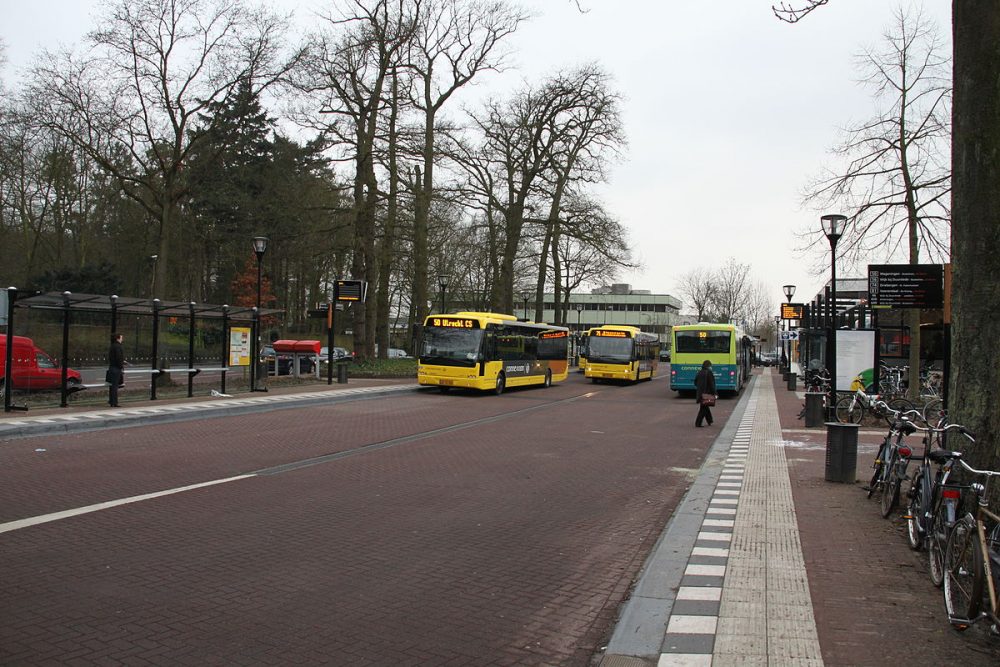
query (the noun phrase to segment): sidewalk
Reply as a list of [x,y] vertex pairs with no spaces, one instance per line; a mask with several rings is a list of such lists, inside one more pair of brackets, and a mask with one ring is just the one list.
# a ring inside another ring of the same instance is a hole
[[356,400],[361,395],[381,396],[388,394],[415,390],[417,386],[415,380],[397,379],[351,379],[347,384],[326,384],[275,386],[265,392],[213,397],[129,401],[118,408],[79,405],[62,408],[33,409],[26,412],[0,413],[0,438],[73,432],[103,428],[123,427],[202,418],[209,415],[234,415],[352,399]]
[[[925,555],[908,550],[900,516],[885,521],[863,491],[863,481],[852,485],[825,481],[825,428],[806,429],[797,418],[805,393],[787,389],[779,374],[766,367],[757,377],[712,448],[699,475],[652,552],[608,646],[601,667],[764,665],[838,665],[935,664],[1000,665],[1000,643],[982,622],[963,634],[951,629],[944,615],[941,592],[928,581]],[[859,435],[858,478],[864,478],[883,432],[864,428]]]

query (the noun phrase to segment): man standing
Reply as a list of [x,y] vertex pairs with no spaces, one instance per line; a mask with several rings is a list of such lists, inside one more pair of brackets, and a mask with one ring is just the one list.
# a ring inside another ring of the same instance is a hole
[[124,384],[124,368],[126,364],[122,342],[122,335],[114,332],[111,336],[111,342],[108,354],[108,358],[109,368],[107,372],[106,380],[109,384],[109,405],[112,407],[118,407],[118,388]]

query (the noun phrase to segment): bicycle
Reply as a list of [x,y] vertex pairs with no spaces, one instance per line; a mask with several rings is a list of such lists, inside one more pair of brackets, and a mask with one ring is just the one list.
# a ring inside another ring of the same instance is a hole
[[[944,600],[949,622],[961,632],[984,617],[991,621],[995,632],[1000,626],[1000,612],[998,608],[997,577],[1000,573],[1000,516],[988,508],[988,488],[991,479],[1000,475],[999,471],[977,470],[961,459],[957,459],[969,473],[984,479],[982,483],[974,482],[968,487],[978,497],[975,514],[968,514],[957,521],[948,538],[944,562]],[[984,592],[988,593],[989,608],[983,611]]]
[[904,398],[895,398],[886,402],[881,400],[880,394],[866,394],[859,375],[852,384],[853,393],[842,397],[835,404],[835,415],[838,422],[860,424],[869,410],[874,414],[888,418],[885,414],[875,409],[875,405],[880,402],[885,403],[892,411],[901,412],[913,411],[914,405]]
[[907,538],[910,548],[917,551],[927,548],[930,579],[939,588],[943,581],[943,552],[948,535],[955,524],[957,507],[963,486],[949,483],[949,477],[955,461],[961,458],[961,452],[940,448],[942,436],[949,430],[954,430],[968,436],[966,429],[960,425],[949,424],[939,427],[917,428],[924,432],[924,453],[922,457],[911,457],[920,460],[920,464],[910,486],[908,508],[904,516],[907,522]]
[[877,490],[880,494],[880,510],[882,518],[887,518],[898,503],[902,480],[906,478],[906,471],[912,452],[910,448],[902,444],[903,438],[917,431],[916,427],[908,417],[917,413],[913,411],[906,413],[892,410],[881,400],[876,403],[880,410],[892,413],[889,430],[883,440],[873,464],[873,474],[868,487],[867,494],[870,499]]

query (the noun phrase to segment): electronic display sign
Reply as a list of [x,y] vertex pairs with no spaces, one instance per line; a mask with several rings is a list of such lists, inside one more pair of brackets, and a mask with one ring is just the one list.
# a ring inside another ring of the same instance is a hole
[[897,265],[869,265],[869,303],[872,308],[916,308],[939,309],[944,306],[944,280],[943,265],[937,264],[919,265],[907,264]]

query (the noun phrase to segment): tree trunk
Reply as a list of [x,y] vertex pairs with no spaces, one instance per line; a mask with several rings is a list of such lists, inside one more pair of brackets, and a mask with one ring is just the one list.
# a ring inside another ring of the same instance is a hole
[[1000,337],[1000,321],[995,312],[1000,296],[1000,244],[1000,80],[1000,15],[993,0],[953,0],[954,86],[953,132],[952,321],[951,375],[949,385],[949,410],[952,421],[966,425],[979,436],[976,446],[967,448],[969,463],[978,468],[998,469],[998,437],[1000,430],[1000,413],[994,401],[1000,394],[1000,367],[997,363],[996,345]]

